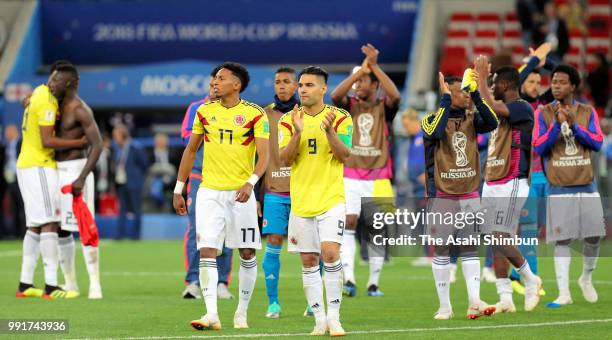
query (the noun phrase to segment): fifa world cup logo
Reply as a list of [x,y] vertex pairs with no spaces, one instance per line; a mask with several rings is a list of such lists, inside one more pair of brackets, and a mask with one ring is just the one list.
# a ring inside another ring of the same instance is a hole
[[457,131],[453,133],[452,142],[455,153],[455,162],[456,166],[461,167],[465,167],[468,163],[468,159],[465,151],[467,144],[467,136],[463,132]]
[[368,113],[364,113],[359,116],[358,121],[358,127],[360,135],[359,142],[360,146],[371,146],[372,142],[371,132],[373,127],[374,121],[372,114]]
[[575,138],[572,131],[569,126],[568,122],[563,122],[561,126],[561,131],[563,138],[565,142],[565,153],[567,156],[571,156],[577,154],[578,150],[575,142]]
[[496,141],[498,134],[498,128],[496,128],[496,129],[490,132],[488,148],[488,156],[490,156],[495,152],[496,148]]

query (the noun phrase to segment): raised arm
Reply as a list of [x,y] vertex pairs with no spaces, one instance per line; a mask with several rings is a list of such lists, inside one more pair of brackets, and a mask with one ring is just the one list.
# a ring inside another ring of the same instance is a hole
[[367,74],[365,68],[361,67],[357,72],[353,73],[346,78],[338,85],[334,89],[331,94],[331,99],[334,105],[340,107],[346,108],[349,104],[347,96],[353,85],[357,80],[357,79],[366,74]]
[[475,71],[479,74],[478,83],[478,88],[484,100],[498,117],[506,118],[509,117],[509,110],[503,102],[495,100],[488,86],[487,81],[490,73],[489,70],[488,58],[482,55],[476,58],[475,65]]
[[87,161],[78,178],[72,183],[73,195],[78,195],[82,190],[87,177],[94,169],[102,151],[102,138],[98,127],[93,117],[92,111],[82,105],[81,105],[75,109],[75,114],[76,118],[79,122],[84,130],[85,136],[90,147],[89,153],[87,157]]
[[[475,106],[477,111],[474,118],[474,125],[476,133],[484,133],[489,132],[493,130],[497,127],[499,122],[497,117],[495,113],[487,103],[483,101],[479,91],[476,89],[475,91],[470,93],[471,99]],[[478,83],[479,75],[475,70],[473,73],[473,79]]]
[[433,112],[423,118],[421,122],[421,128],[424,133],[424,137],[430,139],[442,139],[448,120],[451,103],[451,94],[447,84],[445,83],[443,74],[439,71],[439,91],[441,96],[440,101],[440,107],[437,112]]
[[380,67],[377,62],[379,52],[373,45],[368,43],[368,44],[362,47],[362,51],[366,56],[365,60],[370,70],[376,77],[378,79],[383,91],[384,91],[386,98],[386,104],[388,107],[395,108],[399,103],[401,96],[399,91],[393,82],[389,77]]

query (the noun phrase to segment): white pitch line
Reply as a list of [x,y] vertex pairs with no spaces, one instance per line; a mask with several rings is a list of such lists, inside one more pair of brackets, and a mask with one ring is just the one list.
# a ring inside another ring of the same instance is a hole
[[[451,327],[421,328],[394,329],[372,330],[349,331],[346,335],[359,334],[376,334],[405,333],[436,332],[441,331],[459,331],[464,330],[468,331],[492,329],[517,328],[534,327],[571,325],[597,323],[607,323],[612,322],[612,319],[591,319],[587,320],[576,320],[551,322],[516,324],[497,325],[475,326]],[[282,333],[278,334],[254,333],[249,334],[221,335],[205,335],[183,336],[160,336],[138,337],[108,338],[73,338],[67,340],[145,340],[178,339],[197,339],[208,338],[213,339],[236,338],[271,337],[287,337],[308,336],[310,333]]]

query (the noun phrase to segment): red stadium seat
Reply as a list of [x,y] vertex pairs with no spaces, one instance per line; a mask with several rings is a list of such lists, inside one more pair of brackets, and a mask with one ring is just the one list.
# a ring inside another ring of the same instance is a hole
[[501,20],[501,16],[496,13],[480,13],[477,17],[476,22],[476,26],[477,30],[493,30],[497,32],[500,30]]
[[612,7],[609,0],[588,0],[587,5],[587,13],[592,14],[611,15],[612,13]]
[[523,41],[521,36],[521,32],[517,30],[509,30],[505,29],[501,40],[502,47],[507,48],[512,48],[515,46],[519,46],[523,44]]
[[467,63],[467,50],[463,47],[447,46],[443,49],[439,68],[442,73],[446,75],[462,75]]
[[450,16],[448,28],[450,30],[465,30],[471,32],[473,31],[474,25],[473,21],[474,19],[473,15],[469,13],[455,13]]

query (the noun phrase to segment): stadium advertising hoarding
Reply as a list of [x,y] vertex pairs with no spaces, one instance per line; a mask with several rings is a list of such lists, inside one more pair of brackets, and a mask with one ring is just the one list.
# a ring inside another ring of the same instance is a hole
[[43,53],[45,64],[57,59],[68,59],[77,64],[128,64],[157,62],[181,59],[223,60],[240,57],[240,62],[265,64],[296,63],[331,64],[353,63],[363,58],[359,47],[367,41],[382,50],[380,63],[405,63],[409,55],[419,0],[385,0],[373,2],[368,0],[350,0],[334,1],[316,0],[307,2],[274,0],[266,1],[209,1],[185,0],[177,4],[156,0],[146,2],[146,6],[140,1],[109,1],[101,2],[42,0]]
[[[139,107],[184,108],[192,101],[199,100],[207,96],[210,77],[209,73],[218,64],[210,62],[190,61],[184,61],[119,67],[97,70],[85,70],[80,73],[79,94],[92,108],[132,108]],[[42,76],[16,77],[9,80],[6,85],[5,97],[6,101],[6,110],[5,123],[11,123],[20,124],[23,111],[20,100],[29,92],[38,85],[45,83],[48,78],[47,74]],[[250,86],[242,94],[243,98],[261,105],[265,105],[273,100],[274,73],[275,68],[269,67],[247,65],[251,78]],[[328,82],[331,89],[343,79],[344,74],[331,74]]]

